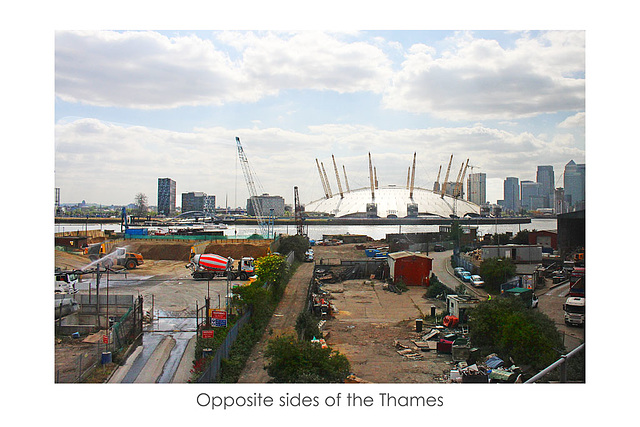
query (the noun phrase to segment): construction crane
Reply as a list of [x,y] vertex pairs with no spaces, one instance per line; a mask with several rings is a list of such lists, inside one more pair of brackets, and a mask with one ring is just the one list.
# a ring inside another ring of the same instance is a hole
[[480,169],[482,167],[471,165],[469,165],[467,166],[471,169],[470,174],[474,174],[473,173],[474,168],[476,168]]
[[332,159],[338,187],[338,189],[341,199],[345,198],[344,197],[340,179],[337,166],[336,164],[334,155],[332,155]]
[[444,197],[446,191],[447,183],[450,171],[451,165],[453,158],[453,153],[450,157],[450,159],[442,187],[441,194],[441,198],[445,198]]
[[305,235],[304,230],[302,212],[302,207],[299,200],[298,187],[294,185],[294,199],[295,219],[297,235]]
[[255,184],[255,176],[249,164],[247,157],[241,144],[240,139],[236,136],[237,149],[240,162],[242,167],[250,198],[250,202],[260,229],[260,234],[264,237],[268,237],[268,226],[263,215],[261,205],[258,201],[258,195]]

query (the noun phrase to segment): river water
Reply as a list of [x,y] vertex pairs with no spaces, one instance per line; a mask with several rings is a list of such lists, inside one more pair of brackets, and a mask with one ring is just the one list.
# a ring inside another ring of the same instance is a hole
[[[349,234],[366,235],[376,240],[384,239],[386,234],[403,233],[437,232],[440,226],[436,225],[331,225],[309,225],[305,229],[310,239],[319,240],[325,235],[338,234]],[[515,234],[523,230],[557,230],[557,219],[541,219],[533,218],[530,223],[522,224],[471,225],[478,228],[478,237],[488,234],[511,232]],[[118,224],[100,224],[96,225],[76,224],[55,224],[55,233],[75,231],[94,230],[109,230],[120,232],[122,227]],[[229,225],[227,229],[223,230],[225,235],[230,238],[243,238],[260,231],[256,225]],[[273,232],[277,234],[296,234],[296,225],[275,225]]]

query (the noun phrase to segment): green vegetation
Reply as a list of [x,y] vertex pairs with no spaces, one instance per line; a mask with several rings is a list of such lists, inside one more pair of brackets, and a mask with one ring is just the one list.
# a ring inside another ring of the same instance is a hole
[[562,339],[552,320],[537,310],[527,309],[520,300],[509,298],[494,298],[479,304],[473,311],[470,317],[469,324],[470,338],[474,345],[482,349],[487,354],[495,352],[503,359],[511,357],[517,363],[523,365],[529,365],[534,369],[541,370],[558,359],[563,350]]
[[297,318],[295,328],[299,339],[309,341],[315,338],[323,338],[318,326],[319,319],[311,313],[307,311],[303,311]]
[[484,260],[480,266],[480,270],[479,272],[485,283],[485,288],[488,292],[497,293],[500,291],[499,286],[515,275],[515,265],[510,258],[489,258]]
[[252,310],[251,320],[240,329],[238,336],[232,348],[228,360],[223,358],[217,381],[223,383],[236,383],[240,376],[256,342],[260,340],[280,300],[286,284],[299,265],[299,263],[294,263],[289,269],[280,255],[269,255],[256,260],[256,265],[260,265],[260,271],[256,270],[259,279],[248,286],[234,288],[234,294],[238,296],[234,303]]
[[286,256],[292,251],[294,252],[296,260],[300,261],[304,261],[304,255],[306,251],[310,246],[309,242],[307,237],[299,235],[291,235],[283,238],[279,240],[278,252]]
[[335,383],[344,382],[350,371],[350,365],[346,357],[328,347],[323,349],[320,344],[299,340],[289,334],[271,339],[264,355],[270,359],[266,371],[273,378],[272,382],[281,383]]
[[441,295],[445,297],[450,294],[454,293],[454,291],[442,284],[439,280],[435,274],[432,274],[430,278],[430,284],[424,296],[426,298],[433,299],[437,298]]

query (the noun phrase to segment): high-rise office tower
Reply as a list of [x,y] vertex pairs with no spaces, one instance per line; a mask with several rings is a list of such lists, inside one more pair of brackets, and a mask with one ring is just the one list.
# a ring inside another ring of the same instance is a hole
[[526,210],[536,210],[544,207],[545,201],[545,197],[542,193],[542,185],[539,183],[527,180],[521,182],[521,206]]
[[158,213],[167,216],[171,216],[175,214],[176,208],[176,182],[169,178],[158,178]]
[[574,208],[580,204],[580,202],[585,202],[585,164],[577,164],[572,160],[565,165],[564,176],[564,188],[565,198],[568,204]]
[[538,166],[537,169],[536,182],[541,185],[541,193],[540,195],[544,197],[544,206],[541,207],[550,208],[554,207],[555,180],[553,166]]
[[205,209],[205,203],[207,195],[203,192],[189,192],[187,193],[182,193],[182,212],[198,211],[203,212]]
[[486,203],[486,173],[475,173],[469,175],[467,182],[467,200],[478,205],[482,205]]
[[504,182],[504,203],[503,205],[505,210],[508,211],[518,212],[520,209],[520,196],[519,179],[516,177],[507,177]]

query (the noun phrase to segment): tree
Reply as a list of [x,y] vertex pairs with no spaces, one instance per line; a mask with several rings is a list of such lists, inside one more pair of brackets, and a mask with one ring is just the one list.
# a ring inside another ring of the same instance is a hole
[[350,365],[346,357],[328,347],[323,349],[319,344],[308,341],[300,341],[290,335],[284,335],[272,339],[269,341],[265,355],[269,360],[267,371],[272,378],[272,382],[281,383],[339,383],[344,381],[350,372]]
[[480,266],[480,275],[484,278],[486,288],[495,292],[499,291],[499,286],[515,275],[515,265],[510,258],[489,258],[484,260]]
[[503,358],[513,358],[515,363],[529,365],[533,368],[540,370],[557,360],[563,349],[562,339],[552,320],[537,310],[527,308],[519,299],[499,297],[481,303],[475,308],[470,316],[469,325],[470,338],[474,345],[481,348],[485,353],[495,352]]
[[[255,272],[258,277],[258,283],[262,285],[267,284],[271,286],[276,290],[280,290],[282,282],[285,277],[287,269],[287,265],[284,258],[280,255],[275,254],[271,254],[266,256],[258,258],[255,262]],[[278,291],[273,293],[277,295]]]
[[135,214],[141,216],[146,216],[148,212],[149,207],[148,206],[148,200],[147,196],[143,193],[139,193],[135,195],[134,204],[136,205],[136,209]]
[[294,235],[292,236],[288,236],[280,239],[278,249],[279,252],[286,256],[289,252],[293,251],[297,260],[302,261],[304,260],[304,255],[306,250],[310,247],[309,242],[307,237],[299,235]]

